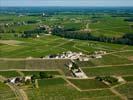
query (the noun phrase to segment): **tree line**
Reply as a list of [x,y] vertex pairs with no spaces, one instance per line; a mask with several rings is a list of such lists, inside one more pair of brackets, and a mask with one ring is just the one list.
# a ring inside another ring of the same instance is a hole
[[133,22],[133,18],[127,18],[129,19],[124,19],[124,21]]
[[86,40],[90,40],[103,42],[112,43],[122,44],[133,45],[133,34],[131,33],[125,33],[125,35],[121,37],[117,38],[119,37],[109,37],[101,35],[102,36],[95,36],[90,33],[91,32],[87,32],[73,31],[66,31],[62,28],[55,27],[52,32],[53,35],[55,35],[67,38],[75,39]]
[[46,33],[46,29],[44,28],[39,28],[37,29],[25,31],[23,33],[21,36],[23,38],[36,37],[36,36],[41,34],[42,33]]

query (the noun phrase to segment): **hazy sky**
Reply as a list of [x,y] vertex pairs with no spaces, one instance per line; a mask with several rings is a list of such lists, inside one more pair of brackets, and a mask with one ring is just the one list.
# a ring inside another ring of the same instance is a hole
[[0,6],[133,6],[133,0],[0,0]]

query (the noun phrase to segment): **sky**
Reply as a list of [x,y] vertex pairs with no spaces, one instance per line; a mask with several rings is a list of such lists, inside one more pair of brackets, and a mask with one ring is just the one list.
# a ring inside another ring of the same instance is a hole
[[0,6],[89,6],[87,7],[94,6],[128,6],[126,7],[131,6],[133,7],[133,0],[0,0]]

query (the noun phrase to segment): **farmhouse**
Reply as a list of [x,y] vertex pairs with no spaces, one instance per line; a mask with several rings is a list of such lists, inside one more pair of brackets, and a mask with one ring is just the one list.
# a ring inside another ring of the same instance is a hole
[[48,58],[61,59],[69,59],[76,60],[76,59],[80,61],[89,61],[88,55],[86,55],[81,52],[77,53],[77,52],[66,51],[68,52],[63,52],[62,54],[52,55],[47,56],[44,58]]
[[98,55],[102,55],[108,53],[105,51],[99,50],[101,51],[95,51],[94,54]]
[[103,57],[100,55],[95,55],[95,58],[99,58],[98,59]]
[[103,57],[101,56],[107,53],[106,51],[99,50],[101,51],[95,51],[94,54],[90,55],[91,58],[95,58],[99,59]]
[[32,77],[31,79],[31,76],[27,76],[23,77],[14,77],[7,80],[6,82],[13,83],[13,84],[22,83],[27,81],[31,81]]
[[12,83],[17,83],[15,82],[16,78],[14,78],[9,81]]
[[68,64],[68,65],[70,71],[73,66],[73,64],[71,63]]
[[118,79],[118,82],[123,83],[126,81],[120,76],[113,76]]
[[31,76],[27,76],[23,79],[25,79],[25,82],[29,80],[31,80]]
[[9,82],[14,84],[17,83],[22,82],[22,78],[20,77],[14,77],[16,78],[9,79]]
[[79,61],[88,61],[91,60],[87,57],[81,57],[80,56]]
[[38,38],[41,36],[37,35],[35,36]]
[[83,71],[79,68],[77,69],[73,69],[72,72],[73,73],[75,77],[80,78],[87,78],[87,77]]
[[25,59],[30,59],[34,58],[30,56]]
[[72,73],[75,77],[80,78],[87,78],[87,77],[83,71],[77,66],[76,66],[74,62],[72,61],[73,62],[68,64],[69,70],[71,70]]
[[46,25],[40,25],[39,28],[43,29],[41,28],[46,29],[46,30],[50,35],[52,32],[52,28],[50,26]]

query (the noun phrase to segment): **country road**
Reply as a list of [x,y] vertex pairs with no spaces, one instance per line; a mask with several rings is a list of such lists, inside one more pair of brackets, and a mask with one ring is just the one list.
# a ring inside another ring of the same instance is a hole
[[[0,57],[0,60],[6,60],[11,61],[15,61],[28,60],[70,60],[70,58],[6,58],[2,57],[1,59]],[[123,50],[121,51],[117,51],[111,52],[104,54],[101,55],[106,55],[118,53],[127,52],[133,51],[133,50]],[[85,52],[88,52],[89,54],[89,51],[79,48],[76,47],[76,48],[81,50]],[[70,41],[73,41],[71,40],[69,41],[64,44],[71,42]],[[61,43],[61,45],[62,45],[62,44]],[[75,47],[75,46],[74,45],[74,47]]]
[[28,60],[26,61],[31,60],[72,60],[69,58],[0,58],[0,60],[15,61],[17,61]]
[[[14,93],[16,96],[18,100],[28,100],[28,98],[25,92],[21,89],[20,89],[15,85],[11,83],[6,83]],[[6,78],[2,76],[0,76],[0,80],[2,83],[5,79],[6,81]]]

